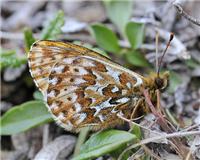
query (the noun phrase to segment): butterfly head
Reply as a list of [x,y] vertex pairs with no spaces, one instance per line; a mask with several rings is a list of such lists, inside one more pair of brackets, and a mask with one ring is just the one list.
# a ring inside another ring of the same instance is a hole
[[154,82],[156,89],[158,89],[162,91],[162,90],[166,89],[169,83],[169,72],[167,71],[163,73],[158,76],[156,76],[155,75]]

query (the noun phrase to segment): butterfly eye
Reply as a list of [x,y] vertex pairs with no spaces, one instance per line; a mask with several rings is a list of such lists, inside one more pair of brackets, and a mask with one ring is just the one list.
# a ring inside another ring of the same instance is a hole
[[155,79],[155,83],[157,87],[157,89],[159,89],[163,88],[164,82],[164,80],[158,77],[156,78]]

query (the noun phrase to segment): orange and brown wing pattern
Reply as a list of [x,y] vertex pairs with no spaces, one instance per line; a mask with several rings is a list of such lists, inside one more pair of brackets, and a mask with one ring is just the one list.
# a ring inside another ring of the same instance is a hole
[[50,41],[39,41],[33,45],[29,55],[29,63],[31,72],[36,84],[44,94],[49,109],[58,123],[68,130],[73,131],[71,130],[78,131],[81,127],[88,126],[96,126],[96,128],[105,128],[115,124],[120,120],[116,117],[118,113],[123,114],[130,115],[134,105],[136,104],[139,99],[136,90],[143,82],[143,78],[137,74],[116,64],[108,59],[86,48],[74,44]]
[[48,78],[52,68],[53,68],[53,66],[61,60],[72,55],[77,56],[81,53],[86,51],[87,49],[79,47],[76,47],[76,50],[74,50],[74,46],[69,43],[58,42],[52,41],[38,41],[32,45],[32,47],[28,55],[28,61],[31,74],[36,84],[41,91],[44,92],[47,90],[48,84]]

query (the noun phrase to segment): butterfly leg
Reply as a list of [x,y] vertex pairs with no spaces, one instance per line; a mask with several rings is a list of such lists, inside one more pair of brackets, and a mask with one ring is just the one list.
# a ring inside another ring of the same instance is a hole
[[136,113],[137,115],[137,111],[143,102],[144,100],[143,99],[139,99],[137,102],[137,103],[134,107],[133,111],[132,111],[130,119],[132,119],[137,116]]

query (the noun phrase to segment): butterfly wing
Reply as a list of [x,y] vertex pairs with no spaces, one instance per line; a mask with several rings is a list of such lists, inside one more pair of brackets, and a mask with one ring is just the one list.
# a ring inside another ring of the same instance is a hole
[[138,88],[143,82],[143,78],[139,75],[115,63],[93,51],[83,47],[69,43],[49,41],[39,41],[33,45],[29,55],[29,66],[36,84],[44,95],[49,109],[58,123],[68,130],[77,130],[82,127],[87,126],[97,126],[97,128],[105,128],[116,123],[119,119],[117,117],[117,113],[125,114],[127,111],[130,116],[130,106],[135,105],[139,99],[137,94]]
[[37,41],[37,42],[33,44],[30,51],[28,55],[28,62],[31,74],[34,79],[35,83],[42,93],[45,93],[48,87],[48,78],[52,68],[57,63],[63,59],[70,56],[77,56],[81,53],[86,51],[86,48],[77,46],[75,50],[74,51],[75,46],[69,43],[68,43],[49,41]]

